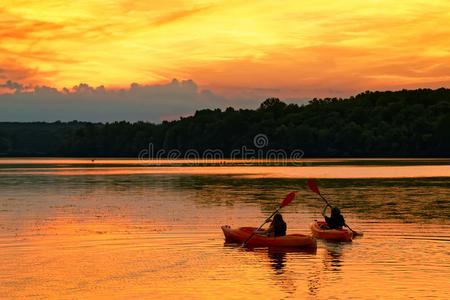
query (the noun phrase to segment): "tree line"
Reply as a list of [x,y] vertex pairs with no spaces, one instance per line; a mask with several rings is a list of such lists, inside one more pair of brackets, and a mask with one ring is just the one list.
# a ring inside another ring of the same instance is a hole
[[226,155],[244,146],[256,149],[252,139],[259,133],[267,136],[268,144],[260,150],[282,149],[288,152],[300,148],[307,157],[450,157],[450,89],[439,88],[435,90],[427,89],[375,92],[368,91],[346,99],[336,98],[314,99],[303,105],[287,104],[276,98],[268,98],[256,109],[206,109],[197,111],[191,116],[161,123],[139,122],[132,123],[125,121],[106,123],[78,122],[0,122],[0,156],[50,156],[73,157],[137,157],[140,151],[148,148],[151,143],[155,151],[176,149],[183,153],[192,148],[200,153],[208,149],[219,149]]

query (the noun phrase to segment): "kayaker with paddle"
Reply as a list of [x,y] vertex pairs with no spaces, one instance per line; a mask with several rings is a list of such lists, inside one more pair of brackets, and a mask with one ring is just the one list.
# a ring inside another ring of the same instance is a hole
[[[324,216],[325,221],[330,229],[342,229],[343,226],[346,226],[345,220],[341,213],[339,208],[335,207],[331,207],[328,202],[322,212],[323,218]],[[329,206],[331,209],[331,215],[330,217],[326,216],[326,210]]]
[[[261,233],[260,229],[264,226],[263,225],[270,221],[271,217],[276,216],[274,215],[279,214],[279,210],[288,205],[294,199],[295,195],[295,193],[294,192],[290,192],[285,198],[277,209],[273,212],[271,216],[267,219],[242,243],[242,247],[244,247],[251,238],[260,231]],[[281,221],[285,224],[282,218],[280,214]],[[285,234],[285,229],[284,231],[284,236]]]
[[273,218],[273,219],[268,229],[263,232],[265,236],[272,237],[285,236],[286,234],[287,226],[283,219],[281,214],[277,213]]
[[[326,203],[326,205],[323,210],[322,213],[329,228],[330,229],[342,229],[343,226],[347,227],[351,232],[352,232],[353,236],[361,236],[362,234],[361,232],[357,232],[352,229],[351,227],[346,224],[344,218],[341,214],[339,209],[336,207],[332,207],[328,201],[323,197],[314,181],[312,179],[308,179],[307,183],[310,190],[319,195]],[[326,209],[328,206],[332,209],[330,218],[328,218],[325,214]],[[326,228],[321,228],[324,229]]]

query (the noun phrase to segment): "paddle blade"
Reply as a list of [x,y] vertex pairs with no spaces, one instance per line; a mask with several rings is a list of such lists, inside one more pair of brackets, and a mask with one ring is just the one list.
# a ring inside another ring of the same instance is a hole
[[292,202],[295,197],[295,193],[293,192],[292,192],[288,194],[283,201],[280,206],[280,208],[287,206],[290,202]]
[[312,179],[308,179],[307,183],[309,188],[310,188],[310,190],[317,194],[320,194],[320,192],[317,186],[313,180]]

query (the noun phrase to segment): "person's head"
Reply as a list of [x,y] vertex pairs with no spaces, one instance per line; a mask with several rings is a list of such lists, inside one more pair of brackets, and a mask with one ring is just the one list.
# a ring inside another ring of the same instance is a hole
[[276,223],[278,223],[283,221],[282,215],[278,213],[274,216],[273,221]]
[[331,215],[333,216],[337,216],[341,214],[340,209],[337,207],[333,207],[331,211]]

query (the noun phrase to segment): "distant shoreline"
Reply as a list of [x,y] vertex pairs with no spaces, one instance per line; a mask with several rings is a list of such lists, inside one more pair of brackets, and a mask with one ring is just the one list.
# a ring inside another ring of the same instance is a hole
[[343,158],[450,158],[450,89],[432,89],[405,90],[392,92],[367,92],[345,99],[336,98],[314,99],[305,105],[287,104],[276,98],[268,98],[256,109],[207,109],[196,111],[193,115],[173,121],[164,121],[159,124],[147,122],[129,122],[97,123],[73,121],[69,122],[0,122],[0,157],[118,157],[198,158],[256,158],[260,159]]
[[6,164],[11,165],[18,164],[39,164],[90,165],[100,165],[104,166],[113,165],[134,165],[145,166],[172,165],[227,166],[301,166],[309,167],[310,166],[338,166],[342,165],[353,166],[396,166],[419,165],[450,165],[450,158],[303,158],[299,160],[269,160],[247,159],[166,159],[155,158],[143,160],[138,158],[122,157],[58,157],[0,157],[0,167]]

